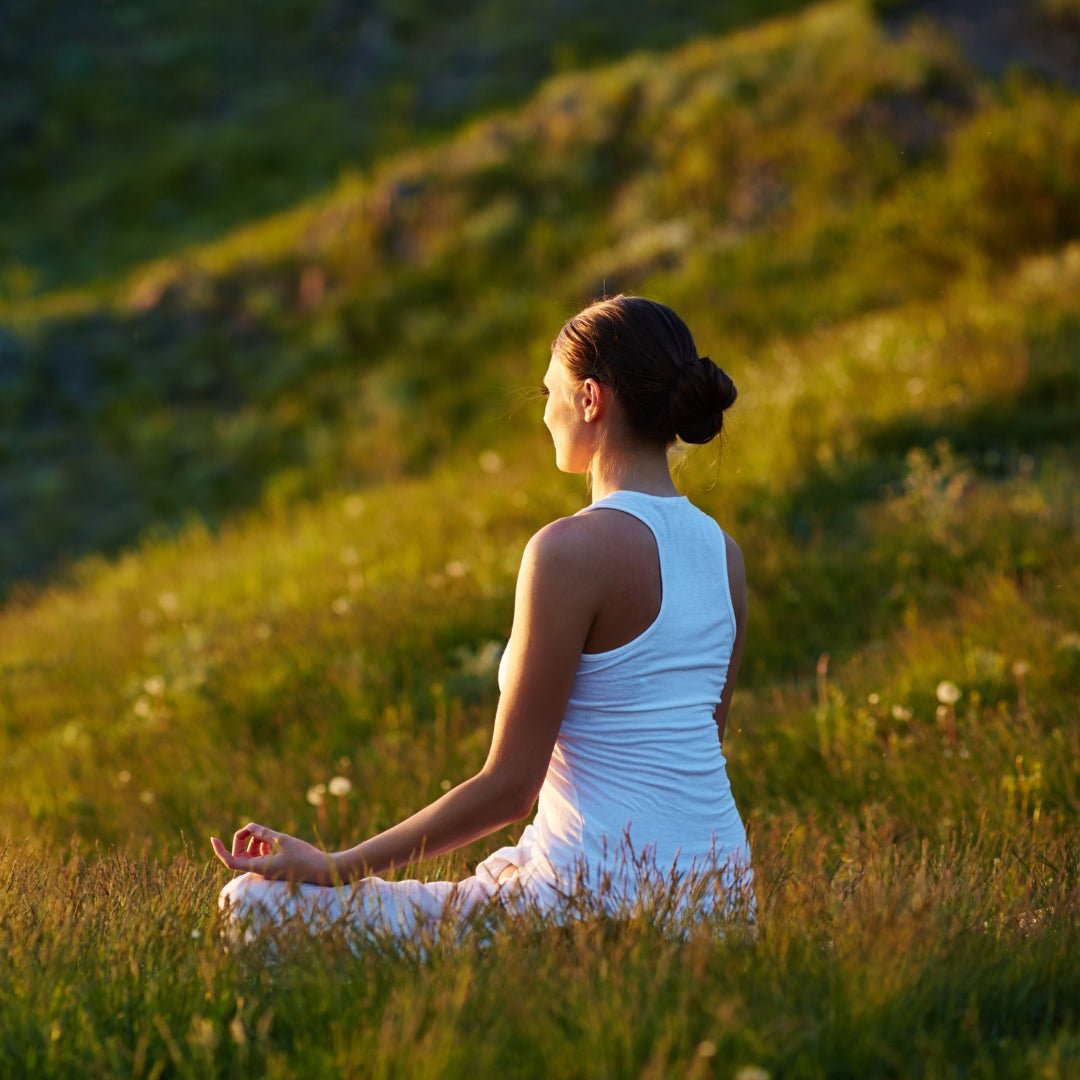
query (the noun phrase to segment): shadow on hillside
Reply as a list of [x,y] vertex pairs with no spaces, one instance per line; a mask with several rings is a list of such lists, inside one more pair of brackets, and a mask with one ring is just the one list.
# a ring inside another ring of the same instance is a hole
[[161,304],[151,311],[121,317],[102,313],[50,323],[28,342],[0,331],[0,521],[0,594],[17,581],[42,580],[67,561],[92,552],[113,555],[149,529],[171,531],[194,517],[212,525],[261,501],[270,478],[287,468],[311,464],[310,439],[321,418],[317,390],[307,386],[318,364],[257,322],[240,316],[223,318],[219,310]]
[[750,499],[740,510],[744,533],[777,550],[752,580],[761,597],[747,673],[750,684],[779,670],[803,673],[812,680],[815,660],[824,651],[839,659],[871,640],[887,638],[910,603],[923,612],[949,609],[951,592],[991,565],[1014,572],[1019,583],[1038,561],[1052,559],[1057,539],[1076,531],[1075,515],[1043,514],[1034,534],[1032,520],[1008,520],[1008,496],[995,497],[991,484],[1004,481],[1009,488],[1040,482],[1044,457],[1053,452],[1075,453],[1080,420],[1080,317],[1064,318],[1050,335],[1030,340],[1033,370],[1015,394],[986,396],[926,418],[913,413],[864,430],[857,453],[824,466],[814,461],[781,498]]

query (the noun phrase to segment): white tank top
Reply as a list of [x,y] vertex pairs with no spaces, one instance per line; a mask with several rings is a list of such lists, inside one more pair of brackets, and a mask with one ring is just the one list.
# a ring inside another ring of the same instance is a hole
[[564,885],[584,875],[589,888],[605,880],[624,896],[632,897],[643,867],[663,877],[728,865],[748,878],[749,856],[743,824],[733,800],[713,713],[725,685],[736,629],[727,570],[725,538],[718,524],[683,497],[658,497],[625,490],[614,492],[579,512],[618,510],[641,520],[655,535],[663,594],[657,619],[635,639],[608,652],[582,653],[570,697],[539,798],[534,828],[533,868]]

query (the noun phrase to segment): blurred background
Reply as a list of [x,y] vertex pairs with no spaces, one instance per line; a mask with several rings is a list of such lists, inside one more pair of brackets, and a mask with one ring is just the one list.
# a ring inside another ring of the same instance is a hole
[[547,519],[582,505],[581,483],[555,473],[534,397],[552,338],[567,317],[599,294],[634,291],[671,303],[742,390],[724,447],[679,456],[680,484],[740,539],[750,568],[754,625],[745,688],[784,710],[787,693],[831,709],[828,657],[877,696],[878,737],[921,706],[933,718],[935,685],[946,676],[987,700],[1017,699],[1016,664],[1063,709],[1077,688],[1076,499],[1080,417],[1080,102],[1077,97],[1080,6],[1075,0],[667,3],[587,0],[570,3],[267,0],[254,11],[196,0],[5,0],[0,18],[0,597],[0,813],[7,829],[31,819],[60,835],[124,836],[145,819],[192,827],[222,798],[248,808],[269,802],[257,775],[223,792],[247,744],[272,751],[265,775],[292,781],[294,823],[315,812],[302,793],[330,772],[375,768],[406,733],[427,732],[364,812],[392,816],[397,791],[431,791],[482,752],[493,701],[491,667],[509,623],[514,568],[525,537]]

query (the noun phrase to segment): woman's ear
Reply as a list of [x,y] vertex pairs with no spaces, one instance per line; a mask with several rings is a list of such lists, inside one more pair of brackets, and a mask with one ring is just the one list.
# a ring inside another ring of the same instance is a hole
[[587,422],[592,422],[598,419],[605,412],[610,388],[589,377],[582,384],[580,390],[583,418]]

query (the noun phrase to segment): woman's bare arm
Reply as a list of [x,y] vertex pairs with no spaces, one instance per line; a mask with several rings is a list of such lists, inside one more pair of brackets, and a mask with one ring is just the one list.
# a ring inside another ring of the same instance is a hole
[[487,762],[477,774],[400,823],[350,849],[316,859],[307,845],[253,823],[237,833],[231,853],[218,841],[214,850],[231,869],[252,871],[266,876],[326,884],[379,873],[458,848],[528,814],[541,787],[568,701],[583,646],[599,604],[598,565],[604,553],[590,542],[591,531],[572,519],[563,519],[543,528],[527,544],[518,578],[514,619],[505,674],[505,691],[500,698]]
[[747,603],[744,561],[740,550],[735,542],[725,535],[729,584],[736,621],[736,633],[726,679],[721,698],[714,711],[720,741],[723,742],[728,714],[744,651],[747,619]]

